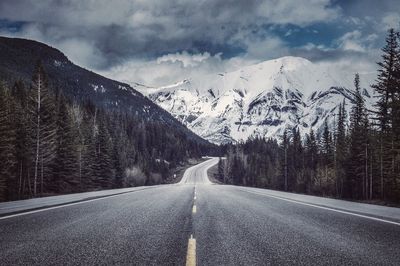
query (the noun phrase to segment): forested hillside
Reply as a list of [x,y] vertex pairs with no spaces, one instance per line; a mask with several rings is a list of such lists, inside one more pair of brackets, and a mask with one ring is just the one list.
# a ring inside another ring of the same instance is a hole
[[139,116],[144,120],[163,122],[164,123],[175,127],[189,137],[194,139],[199,142],[208,143],[188,129],[175,119],[167,112],[158,106],[127,84],[113,80],[107,78],[76,65],[72,62],[60,51],[43,43],[31,40],[15,38],[0,37],[0,79],[10,86],[16,81],[20,80],[26,84],[30,84],[36,61],[40,60],[47,74],[49,86],[57,90],[61,90],[65,97],[73,101],[81,103],[88,101],[92,102],[96,106],[109,110],[122,111]]
[[338,111],[335,131],[330,131],[326,123],[322,134],[316,135],[313,131],[304,138],[301,137],[298,129],[287,130],[279,143],[273,140],[253,139],[239,145],[227,147],[227,159],[219,164],[218,178],[227,183],[268,188],[317,195],[325,195],[343,198],[361,200],[381,200],[400,203],[400,61],[399,32],[391,29],[388,34],[383,52],[382,60],[379,64],[378,78],[373,86],[378,96],[377,111],[368,110],[361,95],[359,75],[355,76],[354,84],[355,88],[355,100],[350,113],[346,112],[347,101],[342,102]]
[[214,146],[182,130],[173,123],[169,124],[145,115],[137,115],[126,109],[105,108],[86,99],[75,100],[65,95],[63,87],[49,82],[44,66],[40,63],[34,68],[32,82],[26,82],[26,78],[10,85],[10,79],[0,84],[0,201],[11,200],[54,194],[142,185],[160,184],[169,176],[170,170],[189,158],[199,157],[213,150]]

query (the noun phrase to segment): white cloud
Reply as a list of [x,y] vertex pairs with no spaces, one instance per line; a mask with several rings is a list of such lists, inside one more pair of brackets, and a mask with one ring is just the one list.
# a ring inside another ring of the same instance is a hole
[[[157,63],[159,64],[165,62],[173,62],[171,63],[180,62],[183,64],[183,67],[192,67],[197,66],[203,62],[204,61],[210,58],[210,54],[207,52],[199,54],[195,54],[191,55],[187,51],[183,51],[182,53],[169,54],[161,56],[162,57],[157,58]],[[218,54],[214,56],[217,60],[221,60],[220,59],[221,54]]]
[[263,59],[280,57],[288,54],[288,50],[287,46],[280,38],[276,37],[270,37],[266,39],[259,39],[246,41],[246,46],[247,54],[246,56],[250,58]]
[[368,58],[362,57],[350,57],[346,58],[344,57],[334,61],[321,61],[317,63],[322,66],[335,71],[339,70],[345,73],[349,74],[349,76],[354,76],[357,72],[360,76],[361,87],[365,88],[369,88],[375,81],[377,75],[376,64]]
[[341,12],[339,8],[330,6],[330,0],[299,0],[295,1],[287,0],[281,0],[279,1],[262,1],[260,5],[257,9],[257,15],[266,17],[269,20],[278,24],[288,24],[288,23],[305,26],[315,22],[328,21],[338,18]]
[[349,50],[361,52],[365,51],[365,49],[361,43],[361,32],[358,30],[354,30],[356,31],[349,32],[345,34],[341,37],[338,39],[339,47],[340,48],[344,50]]
[[336,40],[336,42],[339,48],[346,51],[346,50],[360,52],[368,52],[374,49],[373,47],[375,43],[375,42],[379,37],[378,35],[374,33],[370,34],[363,34],[361,31],[357,30],[353,30],[355,31],[348,32]]
[[[169,1],[149,0],[125,0],[113,1],[103,0],[91,1],[71,0],[67,1],[45,0],[41,1],[31,0],[22,1],[16,0],[1,0],[0,5],[0,18],[15,21],[23,21],[28,24],[23,27],[35,26],[35,32],[22,31],[19,37],[27,37],[60,47],[70,47],[69,40],[81,40],[86,45],[93,45],[92,49],[84,48],[90,54],[84,57],[83,50],[78,53],[68,51],[79,63],[90,68],[105,68],[119,63],[127,58],[144,58],[177,51],[189,50],[193,51],[200,50],[195,44],[204,43],[210,47],[224,47],[238,31],[247,32],[243,37],[248,37],[254,29],[264,30],[263,26],[267,24],[282,25],[290,24],[301,26],[306,26],[316,22],[332,21],[340,15],[340,8],[330,6],[330,0],[300,0],[296,1],[288,0],[213,0],[193,1],[173,0]],[[93,57],[103,56],[102,60],[89,60]],[[209,49],[213,54],[219,51]],[[244,43],[250,40],[239,40]]]
[[218,73],[226,72],[235,70],[246,65],[252,64],[256,61],[239,57],[222,60],[221,54],[211,55],[209,53],[195,54],[191,54],[186,51],[180,53],[168,54],[155,59],[146,61],[138,60],[131,60],[101,73],[108,77],[126,82],[131,84],[137,82],[149,86],[157,87],[172,84],[187,78],[200,79],[204,78],[208,75]]
[[386,30],[390,29],[391,28],[398,28],[400,25],[400,16],[399,12],[395,13],[396,12],[390,12],[386,14],[383,16],[382,21],[383,29]]
[[313,43],[310,42],[298,48],[303,49],[307,51],[310,51],[316,49],[320,50],[321,51],[330,51],[333,49],[331,48],[330,48],[324,45],[318,44],[320,45],[317,45]]
[[[375,63],[378,53],[376,49],[377,38],[382,38],[382,28],[399,27],[399,17],[397,12],[382,13],[372,18],[354,14],[343,16],[344,11],[328,0],[205,0],[197,1],[175,0],[166,1],[154,0],[124,0],[114,1],[102,0],[92,1],[70,0],[66,1],[46,0],[1,0],[0,5],[0,19],[25,22],[20,33],[3,32],[3,35],[29,38],[44,42],[62,50],[73,62],[94,70],[102,69],[101,73],[115,79],[155,86],[165,85],[195,76],[203,77],[210,73],[230,71],[246,65],[286,55],[300,55],[315,61],[336,62],[338,67],[350,67],[350,63],[362,69],[369,59],[370,65]],[[309,43],[300,47],[293,47],[297,42],[285,43],[292,38],[286,38],[298,30],[314,23],[328,23],[340,27],[347,18],[351,25],[349,32],[338,38],[332,46],[328,44]],[[224,52],[230,48],[244,52],[227,60],[220,51]],[[380,27],[374,30],[379,36],[373,33],[364,34],[363,27],[372,24],[371,19]],[[282,38],[271,33],[267,26],[276,29],[288,29]],[[202,51],[193,54],[186,51]],[[344,58],[351,54],[357,57]],[[350,10],[363,10],[357,7]],[[360,0],[359,4],[363,7],[364,3]]]
[[79,62],[80,65],[86,66],[97,65],[101,65],[105,63],[105,60],[101,54],[96,48],[96,47],[85,40],[76,38],[70,38],[72,39],[63,40],[56,44],[64,53],[68,55],[69,59],[73,62]]
[[57,32],[56,28],[48,28],[46,32],[52,32],[54,38],[50,40],[44,35],[40,28],[40,25],[36,24],[28,24],[19,31],[10,33],[5,31],[0,31],[0,35],[10,37],[25,38],[34,40],[45,43],[58,49],[64,53],[71,61],[81,66],[92,68],[95,68],[96,66],[104,64],[107,60],[92,42],[84,38],[76,37],[66,39],[57,37]]

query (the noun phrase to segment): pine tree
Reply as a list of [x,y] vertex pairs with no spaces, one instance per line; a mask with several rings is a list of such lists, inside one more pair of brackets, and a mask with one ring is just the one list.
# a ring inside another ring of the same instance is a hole
[[78,170],[77,168],[78,191],[83,191],[83,182],[82,178],[83,174],[83,159],[86,146],[85,145],[85,128],[83,124],[84,120],[84,113],[81,106],[75,103],[74,103],[71,108],[71,117],[74,131],[75,131],[76,138],[77,152],[77,164]]
[[3,85],[0,82],[0,201],[3,201],[11,197],[11,193],[14,189],[13,185],[15,184],[15,165],[16,161],[15,152],[15,130],[11,111],[11,107],[14,103],[9,95],[9,91],[5,89]]
[[380,138],[379,142],[380,158],[380,186],[382,200],[387,197],[397,197],[397,193],[393,192],[393,188],[397,186],[396,169],[396,158],[400,148],[398,144],[398,136],[400,132],[400,122],[399,113],[400,115],[399,88],[399,46],[398,33],[393,29],[389,29],[386,44],[382,50],[382,61],[378,63],[379,66],[377,82],[372,86],[378,94],[378,99],[377,106],[378,110],[377,115],[380,127]]
[[287,130],[285,130],[282,137],[282,141],[280,147],[280,154],[279,158],[280,164],[279,169],[280,167],[280,173],[281,179],[280,186],[284,191],[288,191],[288,159],[289,139],[287,134]]
[[15,151],[17,161],[16,162],[16,191],[9,193],[13,195],[12,199],[20,199],[29,194],[29,169],[31,160],[30,147],[33,145],[30,143],[29,132],[29,114],[27,110],[28,96],[23,81],[17,81],[12,88],[11,93],[12,97],[14,100],[13,110],[15,125],[16,144]]
[[102,114],[99,116],[98,133],[96,139],[96,159],[94,167],[95,172],[94,181],[97,187],[104,188],[112,188],[112,181],[115,177],[115,171],[113,167],[111,155],[112,155],[112,144],[111,139],[106,123],[104,116]]
[[342,197],[343,193],[344,182],[345,176],[345,166],[347,153],[346,149],[347,145],[346,140],[346,131],[345,122],[346,118],[345,111],[345,99],[339,106],[338,116],[338,120],[336,134],[335,160],[336,161],[335,165],[336,185],[336,193],[338,197]]
[[92,190],[96,188],[95,183],[94,185],[95,179],[95,175],[96,175],[95,171],[96,157],[96,137],[93,131],[92,126],[87,126],[89,127],[83,130],[84,142],[81,146],[82,151],[81,166],[81,177],[80,184],[81,190]]
[[61,94],[58,98],[58,108],[56,126],[57,126],[56,133],[56,147],[53,168],[54,181],[52,185],[54,186],[53,190],[56,192],[74,192],[79,191],[78,169],[79,171],[78,162],[78,146],[76,142],[77,137],[77,132],[73,127],[73,123],[71,115],[69,112],[65,97]]
[[388,32],[388,35],[386,39],[386,45],[382,49],[383,53],[381,62],[377,62],[380,68],[378,71],[378,77],[375,84],[372,86],[378,94],[378,99],[377,103],[378,113],[379,123],[380,121],[381,132],[385,134],[391,126],[391,106],[393,101],[393,97],[396,90],[396,79],[395,75],[396,69],[396,61],[400,59],[398,59],[398,53],[399,45],[395,30],[391,28]]
[[34,158],[33,169],[34,167],[33,182],[33,195],[37,197],[38,191],[38,185],[40,182],[40,192],[43,193],[44,188],[45,176],[51,176],[50,169],[54,155],[55,141],[54,100],[48,88],[47,76],[40,62],[39,62],[36,67],[32,81],[32,87],[30,91],[29,105],[28,107],[31,114],[31,122],[32,126],[31,130],[32,134],[32,141],[34,145],[32,152]]
[[244,165],[243,167],[243,162],[240,158],[240,156],[239,154],[235,154],[232,161],[232,165],[230,169],[229,176],[233,177],[232,178],[232,183],[235,185],[245,185],[242,181],[245,176]]
[[218,165],[218,169],[217,176],[218,180],[219,180],[225,183],[224,168],[224,166],[221,158],[219,158]]
[[324,124],[324,128],[323,130],[321,147],[322,155],[322,165],[321,165],[324,177],[325,177],[326,182],[329,182],[330,176],[330,168],[331,170],[334,162],[333,145],[332,135],[329,128],[327,120],[325,120]]
[[311,193],[312,192],[312,188],[314,184],[314,180],[316,179],[317,171],[317,163],[318,149],[317,142],[313,129],[310,129],[310,134],[306,136],[306,155],[307,153],[306,162],[308,170],[306,175],[307,175],[305,186],[306,190],[305,192],[307,193]]
[[350,138],[349,161],[348,165],[346,189],[348,197],[360,199],[366,198],[366,190],[365,190],[367,182],[368,172],[365,167],[365,162],[369,159],[366,152],[368,148],[368,118],[366,112],[364,100],[361,94],[359,75],[356,73],[354,82],[355,86],[355,102],[352,108],[350,119]]
[[300,188],[299,186],[303,181],[304,177],[303,172],[303,159],[302,161],[303,153],[303,149],[301,139],[300,132],[298,128],[292,128],[292,135],[291,142],[289,142],[288,153],[289,151],[288,162],[288,190],[291,191],[304,192],[305,188]]
[[332,144],[332,135],[329,128],[327,120],[325,120],[324,125],[322,136],[322,149],[325,156],[325,161],[328,165],[331,162],[333,149]]

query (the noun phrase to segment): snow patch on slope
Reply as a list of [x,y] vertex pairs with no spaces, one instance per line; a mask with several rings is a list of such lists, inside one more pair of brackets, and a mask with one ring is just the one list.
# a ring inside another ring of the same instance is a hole
[[[157,104],[169,112],[195,133],[210,141],[218,144],[232,142],[244,141],[251,137],[271,137],[279,139],[285,129],[295,127],[299,128],[302,134],[308,133],[312,127],[317,133],[322,131],[325,119],[332,128],[336,122],[336,118],[338,105],[346,99],[347,104],[346,109],[350,109],[354,98],[353,81],[354,73],[344,73],[338,70],[315,64],[303,58],[297,57],[282,57],[246,67],[233,72],[216,74],[201,78],[194,78],[163,87],[155,88],[144,87],[136,88]],[[369,87],[371,76],[361,76],[363,88],[362,92],[368,108],[372,108],[374,91]]]

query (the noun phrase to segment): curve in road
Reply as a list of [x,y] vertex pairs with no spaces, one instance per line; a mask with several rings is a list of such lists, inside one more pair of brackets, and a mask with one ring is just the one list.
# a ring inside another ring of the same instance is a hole
[[0,220],[0,265],[96,265],[100,264],[137,265],[320,265],[400,265],[400,225],[400,209],[361,204],[260,189],[223,185],[212,185],[207,176],[207,169],[216,163],[219,159],[213,158],[187,170],[179,184],[159,186],[83,203]]

